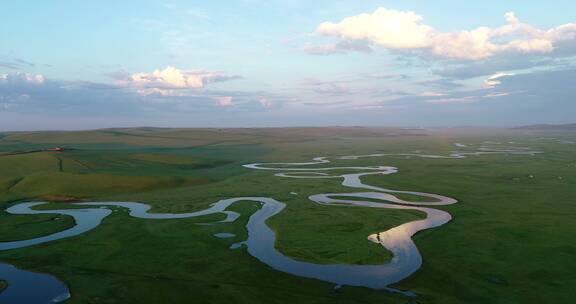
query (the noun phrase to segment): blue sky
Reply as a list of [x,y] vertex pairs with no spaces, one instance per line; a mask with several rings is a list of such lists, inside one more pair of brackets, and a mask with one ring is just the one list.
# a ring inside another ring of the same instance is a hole
[[12,1],[2,5],[0,31],[0,130],[51,129],[79,129],[121,126],[227,127],[317,125],[384,125],[408,126],[509,125],[573,122],[575,114],[576,38],[575,2],[531,3],[524,1],[357,1],[240,0],[224,1]]

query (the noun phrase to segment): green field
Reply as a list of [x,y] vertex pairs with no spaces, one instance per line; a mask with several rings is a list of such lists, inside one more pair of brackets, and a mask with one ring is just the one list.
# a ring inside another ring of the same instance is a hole
[[[334,165],[385,165],[399,167],[400,173],[384,176],[370,176],[363,179],[366,183],[392,189],[437,193],[459,199],[459,204],[437,207],[453,215],[454,220],[445,226],[420,233],[414,238],[424,260],[422,269],[394,287],[414,291],[418,296],[414,299],[397,294],[363,288],[345,287],[336,292],[330,283],[297,277],[273,270],[248,254],[245,249],[229,250],[229,245],[246,239],[245,225],[257,206],[249,201],[231,207],[242,214],[238,222],[206,226],[196,224],[221,219],[218,215],[178,220],[145,220],[129,217],[124,210],[114,213],[99,227],[80,236],[16,250],[0,251],[0,260],[23,269],[53,274],[69,285],[73,297],[65,303],[439,303],[572,303],[576,298],[576,244],[572,241],[576,223],[576,145],[561,143],[558,139],[574,141],[576,133],[517,130],[455,130],[433,131],[373,128],[193,129],[137,128],[74,132],[29,132],[7,133],[0,137],[0,209],[25,200],[46,200],[54,203],[44,208],[67,208],[69,202],[79,200],[137,201],[153,205],[153,211],[178,213],[203,209],[220,199],[243,196],[271,197],[287,204],[286,210],[268,221],[277,234],[276,249],[295,259],[317,263],[383,264],[393,257],[379,245],[366,241],[368,235],[424,216],[421,212],[397,210],[317,205],[307,199],[311,194],[356,191],[341,186],[338,179],[293,179],[276,177],[270,172],[242,168],[242,164],[258,162],[302,162],[316,156],[336,156],[377,153],[406,153],[445,154],[457,149],[453,143],[478,144],[488,141],[531,148],[544,153],[536,155],[487,155],[458,159],[433,159],[386,157],[335,161]],[[55,215],[12,215],[2,212],[0,216],[0,242],[25,239],[49,234],[73,225],[73,219]],[[233,232],[237,237],[219,240],[212,235],[219,232]],[[54,146],[65,146],[65,152],[41,151]]]

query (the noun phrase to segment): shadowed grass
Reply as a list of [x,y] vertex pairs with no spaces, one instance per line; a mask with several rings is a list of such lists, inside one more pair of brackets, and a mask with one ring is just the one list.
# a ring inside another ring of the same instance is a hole
[[8,215],[4,214],[0,216],[0,222],[4,223],[9,221],[10,225],[2,225],[2,229],[0,229],[0,242],[14,241],[33,238],[50,234],[70,228],[74,225],[73,217],[56,215]]

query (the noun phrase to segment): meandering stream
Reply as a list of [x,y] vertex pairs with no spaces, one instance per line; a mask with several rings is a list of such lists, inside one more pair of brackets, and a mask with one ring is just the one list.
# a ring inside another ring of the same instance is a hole
[[[384,176],[398,172],[398,168],[387,166],[363,166],[317,167],[332,162],[326,157],[316,157],[311,162],[291,163],[260,163],[243,165],[248,169],[274,171],[277,177],[307,179],[340,179],[343,187],[362,190],[354,193],[327,193],[311,195],[308,199],[317,204],[387,209],[416,210],[426,214],[425,219],[408,222],[379,233],[367,236],[367,240],[380,244],[394,256],[387,264],[377,265],[317,264],[300,261],[284,255],[275,248],[276,234],[266,225],[266,220],[282,211],[286,207],[284,203],[268,197],[239,197],[221,200],[213,204],[208,208],[197,212],[173,214],[169,213],[149,213],[150,205],[133,202],[88,202],[76,203],[72,205],[87,207],[80,209],[50,210],[39,210],[33,209],[47,203],[41,202],[25,202],[10,207],[6,211],[12,214],[58,214],[72,216],[76,224],[71,228],[46,236],[25,240],[10,242],[0,242],[0,251],[26,247],[76,236],[98,227],[104,218],[112,213],[110,207],[127,208],[130,216],[145,219],[163,220],[195,217],[219,213],[225,214],[226,218],[222,222],[233,222],[241,215],[225,209],[240,201],[251,201],[260,203],[260,208],[250,216],[247,226],[248,239],[241,243],[252,256],[276,270],[303,277],[311,278],[333,283],[337,286],[347,285],[389,290],[390,285],[406,278],[421,267],[422,257],[412,239],[413,235],[420,231],[440,226],[450,221],[452,217],[448,212],[430,207],[457,203],[456,199],[438,194],[388,189],[362,183],[362,177],[370,175],[379,175]],[[48,275],[25,271],[6,264],[0,264],[0,278],[9,282],[8,288],[0,294],[0,303],[47,303],[65,300],[71,295],[65,284]],[[377,154],[337,157],[332,159],[344,161],[370,157],[380,157],[463,158],[471,155],[494,154],[509,154],[532,155],[539,153],[523,147],[504,147],[500,146],[496,149],[480,145],[475,152],[454,152],[444,156],[414,153],[402,154]],[[399,198],[394,194],[407,194],[426,199],[423,201],[411,201]],[[33,295],[28,290],[38,290],[38,288],[47,292]],[[360,172],[345,174],[337,174],[343,170]]]

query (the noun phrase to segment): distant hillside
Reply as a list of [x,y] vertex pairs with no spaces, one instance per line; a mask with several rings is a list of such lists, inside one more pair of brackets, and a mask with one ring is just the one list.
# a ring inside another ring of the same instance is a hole
[[233,145],[244,144],[274,144],[292,142],[311,142],[321,140],[341,140],[347,138],[370,138],[428,136],[428,131],[421,129],[370,127],[303,127],[281,128],[223,128],[219,129],[213,128],[164,128],[141,127],[137,128],[114,128],[80,131],[35,131],[0,133],[0,143],[22,143],[41,145],[29,148],[32,150],[36,150],[65,145],[67,149],[82,147],[73,145],[117,145],[163,147],[194,147],[229,144]]
[[527,130],[549,131],[576,131],[576,123],[571,123],[573,124],[541,124],[522,126],[512,128],[512,129]]

